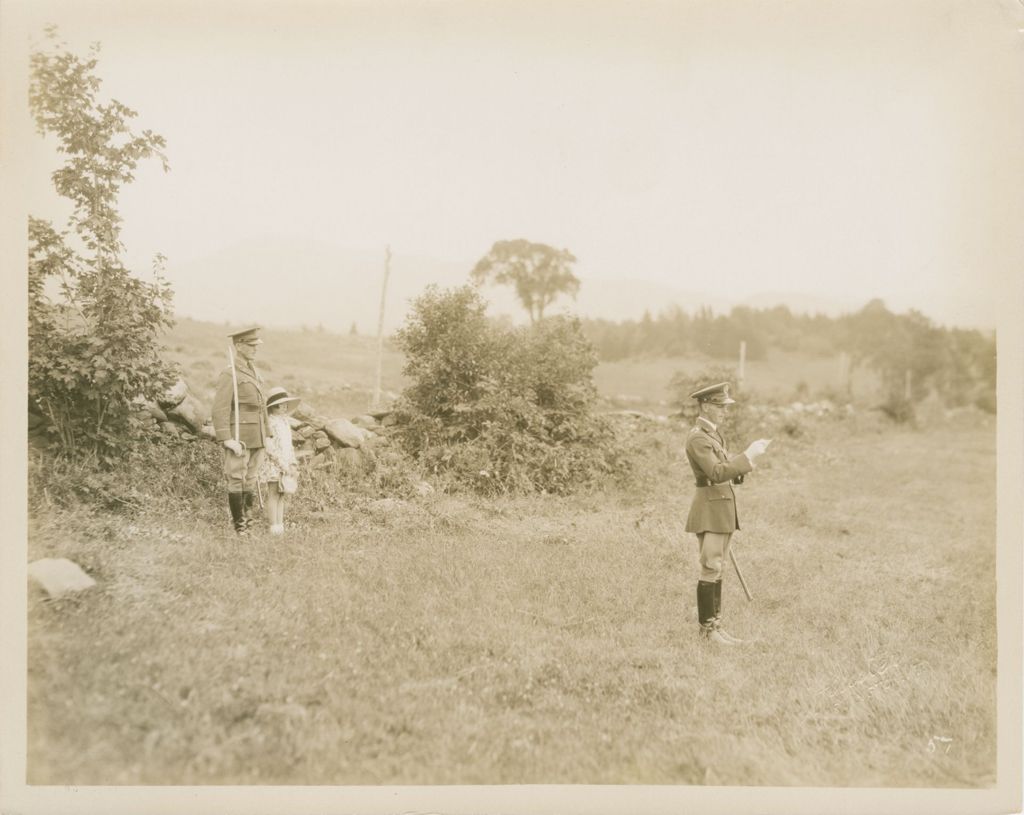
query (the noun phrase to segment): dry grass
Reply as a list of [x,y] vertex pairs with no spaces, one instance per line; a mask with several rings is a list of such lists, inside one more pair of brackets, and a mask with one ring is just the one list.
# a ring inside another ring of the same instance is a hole
[[134,519],[84,514],[40,514],[33,520],[29,556],[66,555],[88,566],[101,585],[78,599],[50,603],[33,591],[29,611],[29,782],[35,784],[181,784],[652,783],[765,785],[979,786],[993,783],[995,768],[995,548],[994,429],[991,423],[852,434],[838,421],[797,440],[778,439],[767,464],[743,485],[738,552],[756,599],[747,604],[731,574],[726,581],[726,614],[734,633],[758,638],[747,647],[717,653],[697,641],[695,620],[696,544],[680,530],[691,487],[679,458],[680,430],[664,428],[648,439],[649,466],[629,489],[565,499],[543,497],[487,502],[435,494],[413,502],[375,500],[361,493],[337,510],[317,511],[299,498],[286,539],[236,540],[214,495],[208,507],[153,506]]

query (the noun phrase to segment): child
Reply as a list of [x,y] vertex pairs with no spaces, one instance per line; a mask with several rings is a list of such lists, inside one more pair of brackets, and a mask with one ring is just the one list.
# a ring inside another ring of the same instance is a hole
[[271,534],[279,535],[284,533],[284,511],[289,494],[295,491],[298,473],[297,462],[292,443],[292,433],[288,418],[300,398],[290,396],[284,388],[276,387],[267,392],[266,403],[271,434],[265,439],[265,453],[260,466],[259,479],[267,484],[268,490],[266,509]]

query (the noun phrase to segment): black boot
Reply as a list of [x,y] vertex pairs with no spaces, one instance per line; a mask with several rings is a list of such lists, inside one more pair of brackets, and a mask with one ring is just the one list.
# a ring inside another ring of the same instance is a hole
[[731,644],[740,644],[745,641],[734,636],[722,628],[721,621],[722,591],[723,583],[721,579],[715,582],[714,601],[714,624],[720,635]]
[[244,494],[239,492],[229,492],[228,497],[229,507],[232,519],[234,530],[241,535],[247,532],[244,514]]
[[722,637],[717,628],[717,619],[715,615],[715,582],[702,580],[698,582],[697,593],[698,618],[700,625],[700,633],[705,640],[721,645],[731,645],[732,643]]
[[254,520],[252,516],[252,511],[254,504],[254,493],[251,491],[245,491],[241,494],[244,496],[243,503],[243,520],[245,531],[248,532],[254,524]]

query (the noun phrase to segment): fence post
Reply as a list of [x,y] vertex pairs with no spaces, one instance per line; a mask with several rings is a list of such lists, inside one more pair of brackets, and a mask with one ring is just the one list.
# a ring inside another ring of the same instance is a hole
[[383,349],[383,328],[387,287],[390,270],[391,251],[389,244],[386,248],[384,272],[382,285],[378,319],[376,372],[372,406],[377,408],[381,402],[382,359]]

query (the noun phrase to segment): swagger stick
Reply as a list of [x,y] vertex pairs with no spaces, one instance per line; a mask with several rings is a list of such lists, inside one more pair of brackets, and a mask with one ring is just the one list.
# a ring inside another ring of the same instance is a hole
[[752,601],[752,597],[742,573],[738,562],[732,549],[730,547],[730,559],[735,570],[740,583],[748,601]]

